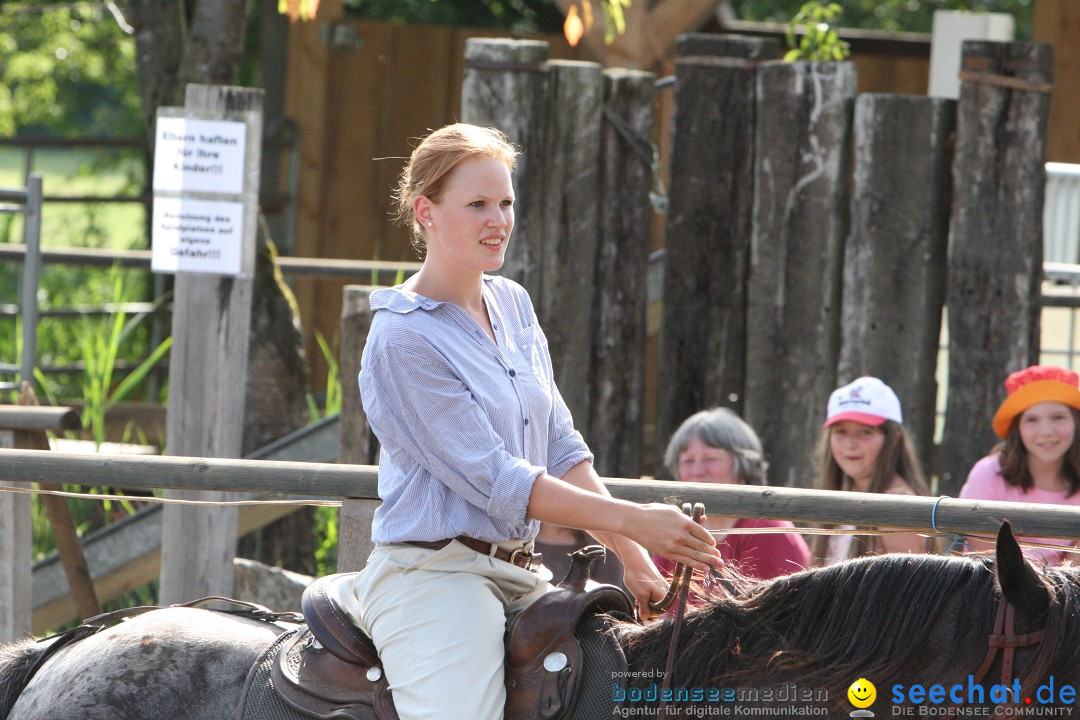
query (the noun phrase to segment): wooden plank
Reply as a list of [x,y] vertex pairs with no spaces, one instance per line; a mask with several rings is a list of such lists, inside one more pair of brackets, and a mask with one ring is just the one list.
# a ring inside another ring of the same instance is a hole
[[1080,125],[1076,122],[1080,114],[1080,94],[1076,90],[1080,85],[1080,20],[1080,4],[1072,0],[1039,0],[1034,5],[1033,39],[1038,42],[1051,43],[1054,49],[1053,72],[1054,90],[1051,103],[1046,154],[1046,159],[1053,162],[1080,163]]
[[[533,237],[539,268],[539,290],[531,297],[548,342],[555,381],[579,429],[587,427],[590,411],[589,384],[593,335],[592,310],[597,297],[595,281],[598,231],[600,133],[603,92],[602,68],[598,63],[558,60],[548,62],[548,90],[545,114],[538,120],[545,131],[543,163],[533,164],[530,172],[540,177],[545,186],[542,197],[521,196],[519,207],[540,204],[542,234]],[[512,237],[510,247],[521,239]]]
[[[253,277],[214,276],[201,273],[177,273],[175,283],[166,449],[170,454],[236,458],[242,455],[245,395],[252,303]],[[229,595],[232,591],[237,515],[234,507],[210,508],[172,505],[167,508],[163,525],[161,603],[170,604],[209,595]],[[262,121],[262,91],[218,86],[188,85],[184,112],[203,118],[227,119],[246,123],[247,146],[245,156],[243,252],[249,255],[240,265],[253,268],[258,198]],[[215,493],[204,497],[179,492],[169,497],[222,501],[229,497]]]
[[816,469],[812,459],[830,392],[835,388],[840,334],[840,307],[844,240],[848,230],[850,169],[850,130],[856,78],[851,63],[767,62],[759,68],[756,117],[770,119],[755,126],[755,193],[747,323],[755,332],[748,333],[745,417],[760,435],[769,463],[769,480],[772,484],[807,487],[813,483]]
[[[295,253],[307,257],[334,256],[324,251],[321,241],[326,232],[327,200],[335,182],[332,170],[334,136],[327,110],[348,99],[349,94],[335,95],[332,87],[334,54],[322,33],[344,18],[343,0],[324,0],[320,5],[317,22],[297,22],[290,27],[285,106],[285,114],[295,124],[299,141],[299,166],[296,204]],[[309,326],[320,314],[318,284],[313,278],[294,278],[292,287],[302,321]],[[306,333],[305,349],[309,358],[318,360],[319,356],[313,331],[309,329]]]
[[1049,95],[1036,89],[1022,90],[991,84],[995,76],[1032,84],[1049,83],[1052,75],[1052,51],[1048,45],[1032,43],[964,42],[953,176],[957,179],[954,191],[948,277],[949,389],[940,461],[940,492],[957,495],[974,463],[998,441],[991,428],[991,418],[1005,395],[1003,383],[1008,374],[1037,361],[1040,344],[1040,286],[1042,275],[1045,141],[1051,101]]
[[[615,117],[601,119],[600,152],[598,251],[596,257],[594,319],[591,356],[593,360],[588,385],[591,411],[584,426],[585,417],[576,419],[595,454],[594,466],[601,475],[635,477],[643,474],[643,420],[646,326],[647,271],[652,209],[648,196],[652,186],[650,147],[654,120],[655,76],[645,72],[613,69],[604,71],[604,109]],[[631,138],[625,137],[618,127],[625,128]]]
[[952,147],[955,136],[956,101],[908,95],[863,94],[857,99],[855,113],[855,166],[850,231],[845,250],[841,320],[842,334],[837,384],[845,384],[865,374],[882,378],[900,397],[905,424],[914,440],[924,471],[930,476],[937,403],[936,369],[939,351],[942,310],[945,298],[946,264],[952,192]]
[[742,413],[746,391],[747,295],[754,203],[755,118],[757,62],[777,58],[780,46],[775,41],[691,33],[679,39],[670,170],[670,205],[667,215],[659,373],[660,394],[654,450],[654,475],[670,477],[662,462],[668,437],[689,414],[721,404]]
[[[70,513],[67,498],[46,494],[41,497],[41,503],[45,510],[72,599],[82,617],[95,616],[101,612],[80,539]],[[15,446],[24,449],[49,450],[49,439],[43,429],[23,429],[15,431]],[[37,398],[29,382],[23,380],[19,400],[20,406],[37,407]],[[61,491],[63,486],[53,483],[39,483],[41,490]]]
[[[110,527],[100,534],[88,539],[87,552],[94,570],[94,585],[102,602],[111,602],[159,578],[161,563],[162,507],[156,507]],[[33,570],[33,600],[32,633],[42,635],[70,622],[88,617],[75,607],[64,581],[54,564],[44,563]],[[297,511],[298,506],[273,504],[238,508],[237,538]]]
[[541,292],[541,271],[542,243],[545,236],[543,204],[546,190],[542,168],[550,160],[544,146],[546,136],[541,123],[546,107],[549,77],[544,66],[548,59],[548,45],[538,41],[472,38],[467,41],[465,49],[466,68],[462,86],[462,121],[499,128],[523,151],[513,178],[515,193],[520,202],[516,213],[514,235],[507,249],[502,274],[522,284],[536,302]]

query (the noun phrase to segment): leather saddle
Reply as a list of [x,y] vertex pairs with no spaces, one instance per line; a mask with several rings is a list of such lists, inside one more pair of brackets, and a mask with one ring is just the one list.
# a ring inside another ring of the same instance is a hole
[[[582,647],[574,634],[584,617],[606,613],[634,616],[632,601],[622,589],[607,584],[588,587],[590,562],[606,554],[602,546],[589,546],[574,553],[567,577],[551,592],[545,595],[519,614],[508,633],[506,659],[506,717],[516,720],[560,720],[573,717],[584,674]],[[398,720],[391,693],[374,645],[332,601],[334,583],[350,582],[355,572],[324,577],[311,584],[303,595],[302,610],[306,623],[283,647],[271,669],[272,685],[283,703],[298,713],[321,720]],[[625,657],[617,658],[625,671]]]

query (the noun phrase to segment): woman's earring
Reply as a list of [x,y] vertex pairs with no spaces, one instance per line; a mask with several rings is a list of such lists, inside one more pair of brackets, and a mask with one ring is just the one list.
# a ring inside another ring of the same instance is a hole
[[433,227],[433,223],[432,221],[428,221],[427,224],[428,227]]

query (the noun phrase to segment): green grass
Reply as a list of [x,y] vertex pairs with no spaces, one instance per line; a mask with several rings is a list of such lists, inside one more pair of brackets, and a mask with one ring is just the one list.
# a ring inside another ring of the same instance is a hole
[[[63,148],[34,151],[30,171],[41,173],[45,198],[52,196],[135,196],[141,191],[146,174],[141,151],[130,149]],[[139,203],[64,203],[46,201],[42,213],[42,246],[108,249],[148,249],[146,208]],[[41,270],[38,300],[40,309],[63,308],[79,305],[98,305],[111,301],[118,276],[124,289],[124,301],[152,301],[153,280],[149,270],[114,270],[73,265],[45,264]],[[41,318],[38,331],[38,365],[67,365],[81,360],[85,335],[107,332],[104,318]],[[0,147],[0,188],[24,187],[24,151],[18,148]],[[0,263],[0,304],[18,304],[20,263]],[[13,318],[0,318],[0,361],[17,362],[16,324]],[[132,334],[118,356],[131,362],[143,358],[149,351],[149,325]],[[0,214],[0,243],[23,243],[22,214]],[[61,398],[81,397],[81,377],[49,375],[55,386],[45,390]]]

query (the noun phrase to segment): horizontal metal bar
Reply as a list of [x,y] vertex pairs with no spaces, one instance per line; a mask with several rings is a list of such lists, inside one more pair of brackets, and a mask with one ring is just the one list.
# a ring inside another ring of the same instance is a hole
[[[120,312],[129,315],[158,312],[165,314],[171,312],[171,306],[160,306],[150,302],[130,302],[126,303],[104,303],[100,305],[80,305],[62,308],[42,309],[38,311],[39,317],[64,317],[105,316]],[[15,304],[0,304],[0,317],[17,317],[20,312],[19,306]]]
[[36,149],[45,148],[100,147],[127,147],[137,149],[146,149],[146,141],[142,138],[38,138],[27,137],[23,138],[0,138],[0,147],[12,147]]
[[[283,272],[302,275],[328,276],[368,280],[374,271],[381,278],[392,277],[401,271],[408,277],[419,270],[421,262],[400,262],[315,258],[277,257],[277,263]],[[150,268],[151,250],[104,250],[85,248],[42,248],[42,262],[52,264],[67,264],[108,267],[115,264],[128,268]],[[0,261],[21,261],[25,255],[25,244],[0,244]]]
[[36,406],[0,405],[0,428],[11,430],[80,430],[82,426],[79,413],[70,407]]
[[[943,532],[995,534],[1003,519],[1010,520],[1018,536],[1074,538],[1080,533],[1080,507],[1024,503],[990,502],[866,493],[643,480],[603,479],[613,496],[635,502],[703,502],[710,514],[718,516],[786,519],[804,523],[849,524],[930,530],[932,515]],[[0,449],[0,478],[16,485],[45,482],[80,485],[98,485],[129,489],[150,489],[241,492],[377,499],[377,466],[156,456],[84,455],[45,451]]]
[[0,188],[0,202],[9,203],[26,204],[28,197],[28,192],[25,188],[15,189],[6,189]]

